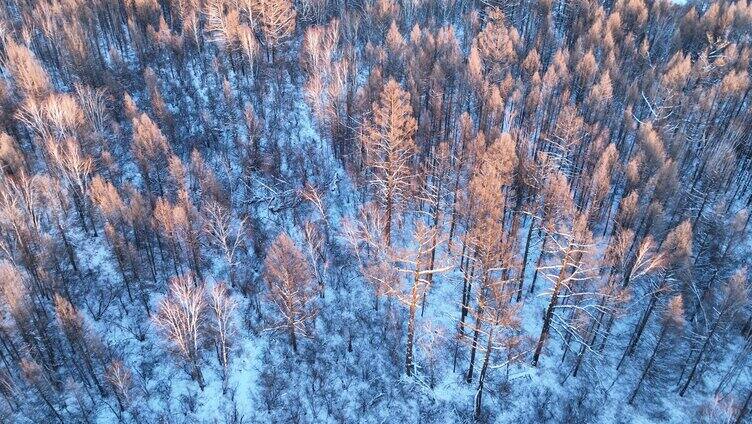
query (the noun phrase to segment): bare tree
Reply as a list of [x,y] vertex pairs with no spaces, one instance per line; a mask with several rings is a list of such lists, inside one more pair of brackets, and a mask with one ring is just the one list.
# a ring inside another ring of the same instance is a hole
[[202,212],[205,216],[204,221],[204,230],[209,237],[210,242],[215,246],[219,248],[223,255],[228,268],[228,274],[230,285],[235,287],[236,283],[235,270],[238,263],[237,258],[238,251],[245,245],[246,231],[246,224],[247,218],[238,219],[232,216],[231,211],[226,208],[217,202],[212,201],[202,207]]
[[[675,290],[676,281],[687,278],[689,270],[689,262],[692,251],[692,234],[690,220],[686,220],[668,233],[659,250],[659,254],[664,258],[664,266],[658,281],[650,281],[648,304],[636,326],[617,368],[621,366],[626,356],[632,356],[657,305],[659,300],[667,294]],[[683,293],[683,302],[686,302],[687,294]]]
[[115,360],[111,362],[107,369],[106,378],[114,393],[118,403],[119,413],[121,418],[124,411],[130,406],[132,398],[131,391],[133,382],[131,373],[122,361]]
[[176,354],[186,362],[189,374],[199,385],[203,391],[205,384],[203,374],[201,370],[203,346],[207,333],[207,303],[203,283],[198,284],[191,275],[182,275],[171,278],[169,294],[161,302],[154,318],[155,322],[165,335]]
[[[70,188],[73,200],[78,213],[80,222],[84,230],[88,232],[87,218],[91,220],[88,195],[90,180],[90,176],[93,170],[93,162],[92,158],[84,155],[78,143],[72,139],[68,138],[61,143],[50,140],[47,143],[47,151],[52,160],[56,165],[59,172],[61,182]],[[92,221],[92,229],[94,225]]]
[[263,36],[263,43],[267,48],[271,59],[275,49],[287,38],[291,36],[295,30],[297,13],[290,0],[245,0],[241,2],[241,9],[250,16],[253,16],[257,21]]
[[395,247],[385,238],[379,227],[381,215],[371,207],[362,210],[359,218],[348,226],[346,233],[354,248],[365,277],[374,284],[379,292],[395,298],[408,309],[406,353],[406,374],[411,377],[414,372],[414,346],[416,326],[416,311],[429,283],[429,275],[446,272],[454,267],[450,264],[443,264],[444,261],[439,261],[440,265],[435,264],[433,268],[429,267],[432,252],[445,241],[434,234],[438,229],[426,226],[421,220],[415,223],[410,239],[404,247]]
[[222,368],[222,381],[223,393],[226,393],[229,375],[229,368],[232,345],[236,330],[233,324],[233,315],[237,306],[235,301],[229,295],[227,289],[224,283],[219,282],[214,285],[210,293],[211,305],[211,309],[213,313],[213,326],[217,356]]

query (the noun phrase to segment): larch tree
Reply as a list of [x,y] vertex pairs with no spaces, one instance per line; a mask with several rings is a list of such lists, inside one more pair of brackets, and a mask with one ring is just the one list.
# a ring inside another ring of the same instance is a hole
[[468,113],[464,113],[460,116],[457,130],[458,134],[457,139],[453,148],[454,154],[454,159],[452,165],[452,172],[454,179],[452,183],[452,206],[450,219],[448,249],[451,253],[453,239],[459,224],[461,214],[460,209],[462,205],[463,191],[475,167],[475,162],[485,149],[486,140],[484,134],[480,132],[476,134],[473,133],[473,124],[472,119]]
[[[0,1],[0,422],[158,421],[175,407],[200,421],[239,420],[254,404],[272,422],[340,422],[427,419],[497,421],[513,416],[523,421],[585,422],[652,418],[662,393],[677,420],[746,423],[752,403],[748,370],[752,355],[752,304],[749,300],[748,256],[752,200],[752,46],[752,5],[744,0],[696,1],[681,7],[669,1],[248,0]],[[232,386],[243,375],[233,348],[264,343],[273,332],[246,329],[279,330],[281,340],[262,352],[257,403],[240,402]],[[450,359],[467,411],[454,411],[445,401],[423,409],[419,390],[391,390],[401,369],[415,388],[445,386]],[[549,389],[511,375],[528,376],[519,358],[534,359],[536,373],[562,375],[561,408],[550,408]],[[176,400],[161,396],[178,367],[200,383]],[[331,394],[347,390],[353,405],[332,408]],[[209,411],[202,399],[220,389],[221,411]],[[148,355],[161,336],[171,355]],[[601,382],[608,380],[623,397],[605,396]],[[512,398],[533,388],[528,409]],[[301,338],[320,326],[322,332],[304,346]],[[512,385],[510,408],[496,408]]]
[[479,51],[483,60],[488,78],[493,82],[497,82],[501,80],[507,70],[517,59],[517,54],[516,47],[519,42],[519,34],[514,27],[510,28],[506,26],[504,13],[497,7],[492,7],[488,12],[487,22],[483,29],[476,38]]
[[634,400],[639,394],[642,386],[650,376],[656,361],[660,359],[660,354],[666,354],[664,344],[669,340],[675,340],[682,330],[685,322],[683,304],[681,296],[677,295],[669,300],[668,304],[663,312],[661,327],[652,352],[641,373],[636,385],[629,396],[628,404],[633,404]]
[[4,48],[3,63],[15,84],[27,98],[40,98],[49,93],[52,89],[52,83],[48,74],[43,67],[39,60],[30,49],[23,45],[20,45],[9,38],[5,38]]
[[[421,188],[419,196],[421,202],[426,204],[426,209],[425,214],[427,218],[428,225],[436,229],[434,235],[437,240],[432,243],[437,245],[438,238],[442,235],[443,222],[448,194],[451,175],[451,154],[449,146],[446,142],[442,142],[434,149],[430,163],[425,167],[427,168],[422,174]],[[431,257],[428,267],[433,268],[435,264],[437,253],[437,248],[430,252]],[[428,279],[428,286],[430,290],[433,279],[433,274],[429,274]],[[425,302],[426,296],[424,295],[422,306],[422,314],[425,307]]]
[[534,293],[536,288],[536,284],[539,273],[539,269],[543,262],[547,254],[546,246],[553,235],[555,235],[560,226],[572,217],[574,208],[571,191],[566,177],[562,172],[554,170],[543,170],[542,175],[543,179],[539,202],[536,206],[538,212],[535,218],[539,220],[538,229],[539,236],[542,240],[534,274],[529,289],[529,293]]
[[[483,329],[484,319],[487,312],[485,308],[488,303],[487,297],[491,294],[497,294],[490,289],[500,290],[499,296],[506,291],[508,282],[502,278],[502,271],[506,271],[510,268],[511,255],[510,248],[503,240],[503,231],[499,219],[499,213],[498,209],[478,223],[468,236],[468,243],[473,251],[471,263],[476,271],[470,276],[471,280],[477,274],[479,281],[476,290],[476,303],[475,308],[471,310],[471,287],[469,283],[463,293],[463,299],[461,307],[463,309],[459,325],[460,337],[464,335],[463,327],[467,325],[471,329],[472,337],[468,341],[470,348],[469,366],[465,378],[466,382],[471,383],[474,377],[476,353],[480,346],[479,338]],[[465,324],[464,320],[466,313],[474,319],[474,325]]]
[[87,385],[94,385],[100,393],[104,394],[104,389],[101,381],[103,372],[97,362],[101,362],[102,349],[101,342],[92,337],[91,330],[86,324],[82,316],[68,300],[57,294],[54,299],[55,310],[59,325],[68,343],[71,353],[71,359],[78,369],[82,380]]
[[[151,315],[151,308],[149,304],[149,295],[140,272],[141,262],[137,255],[137,246],[131,241],[130,234],[134,233],[136,242],[139,241],[136,227],[132,219],[134,210],[129,209],[127,204],[113,184],[98,175],[92,179],[90,193],[92,201],[97,207],[104,221],[104,229],[105,237],[112,251],[116,264],[129,299],[133,300],[133,284],[139,288],[139,297],[147,315]],[[153,279],[156,284],[156,276],[152,273]]]
[[[185,262],[199,279],[203,279],[203,262],[201,237],[203,233],[204,224],[201,220],[205,217],[198,210],[189,191],[187,180],[188,173],[180,159],[173,155],[168,159],[168,170],[169,176],[164,187],[165,196],[157,199],[154,206],[153,221],[164,237],[169,241],[176,275],[181,273],[180,269]],[[201,192],[209,195],[209,190],[202,188]]]
[[166,138],[157,126],[146,114],[142,113],[133,120],[133,135],[132,150],[138,164],[144,183],[151,194],[164,195],[166,174],[166,164],[171,150]]
[[[688,362],[692,364],[685,381],[679,391],[679,396],[684,396],[697,375],[699,379],[704,369],[699,367],[709,354],[711,350],[716,349],[728,330],[728,326],[732,325],[734,319],[743,307],[747,305],[749,301],[747,269],[740,269],[728,280],[727,284],[718,291],[713,307],[708,313],[711,317],[708,317],[709,327],[700,334],[703,341],[693,359]],[[691,357],[693,352],[689,352]]]
[[60,423],[65,423],[62,408],[58,399],[52,383],[44,374],[43,366],[36,362],[31,358],[23,358],[19,365],[22,376],[29,386],[51,412],[53,417]]
[[[486,303],[480,307],[485,311],[483,315],[479,317],[485,324],[484,334],[486,341],[484,345],[478,347],[483,353],[483,360],[479,374],[474,403],[474,416],[476,420],[480,418],[482,413],[482,400],[488,373],[493,369],[504,367],[508,369],[511,364],[520,362],[527,353],[524,348],[525,342],[520,335],[521,327],[519,316],[520,305],[510,305],[507,294],[506,281],[495,279],[487,284],[485,289],[489,291],[482,300]],[[504,359],[499,363],[491,363],[492,356],[500,356]]]
[[410,197],[410,190],[417,173],[412,168],[416,147],[413,137],[417,127],[416,121],[413,117],[409,94],[401,88],[394,79],[390,79],[384,87],[377,102],[372,106],[372,115],[362,131],[362,141],[365,152],[365,159],[370,175],[370,183],[375,189],[377,198],[385,212],[384,233],[387,244],[391,245],[393,221],[399,216],[399,209]]
[[38,365],[42,365],[39,371],[43,373],[42,379],[58,384],[55,374],[59,366],[57,362],[59,354],[54,338],[55,334],[51,319],[45,310],[39,308],[37,301],[40,293],[36,293],[28,287],[28,283],[19,269],[11,263],[5,260],[0,262],[0,275],[5,283],[2,288],[2,292],[5,309],[12,320],[21,343],[22,348],[27,352],[25,356]]
[[[511,182],[516,160],[514,143],[508,134],[502,134],[499,138],[493,141],[479,161],[469,183],[469,192],[473,212],[466,237],[473,250],[473,261],[479,272],[480,286],[476,289],[477,297],[469,367],[466,379],[469,383],[473,378],[475,354],[478,347],[478,340],[483,319],[483,307],[490,283],[494,277],[503,281],[503,292],[508,295],[506,281],[516,256],[513,252],[513,242],[506,237],[503,226],[503,216],[505,207],[504,190]],[[463,307],[468,308],[470,294],[468,288],[464,294]],[[501,277],[494,275],[501,272]],[[462,318],[459,325],[463,325]]]
[[592,247],[592,240],[587,224],[587,216],[580,214],[574,218],[571,229],[562,231],[562,241],[556,243],[561,256],[561,262],[550,269],[558,269],[558,273],[550,275],[550,279],[553,284],[550,294],[550,300],[545,312],[542,328],[535,349],[532,360],[532,365],[537,366],[545,342],[548,337],[554,318],[555,312],[559,303],[561,295],[566,295],[570,291],[575,292],[574,284],[588,277],[589,270],[583,266],[583,258]]
[[269,289],[268,294],[269,299],[275,306],[280,318],[273,324],[272,329],[281,328],[288,334],[293,352],[298,352],[298,337],[311,334],[311,325],[319,312],[315,302],[319,287],[314,278],[310,265],[301,251],[289,235],[283,233],[278,236],[269,249],[264,263],[265,269],[264,275]]
[[690,221],[686,220],[669,232],[659,249],[659,254],[663,256],[664,264],[662,272],[654,279],[650,279],[648,287],[648,304],[635,327],[629,342],[619,363],[620,367],[626,356],[632,356],[636,349],[655,309],[659,300],[667,295],[679,291],[683,297],[683,305],[690,294],[685,290],[686,286],[677,288],[678,283],[687,278],[690,271],[689,263],[692,252],[692,233]]
[[[158,198],[155,203],[154,209],[152,213],[152,226],[159,231],[160,237],[168,242],[168,252],[170,256],[173,268],[174,276],[182,275],[185,261],[183,251],[181,247],[182,238],[180,229],[185,222],[182,208],[173,205],[166,199],[162,198]],[[164,264],[167,265],[166,259]]]

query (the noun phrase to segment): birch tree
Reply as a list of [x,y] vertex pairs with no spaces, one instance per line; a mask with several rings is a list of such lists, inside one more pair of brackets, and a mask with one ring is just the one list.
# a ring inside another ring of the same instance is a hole
[[211,201],[202,208],[202,213],[206,216],[203,220],[204,224],[204,231],[209,237],[210,242],[221,251],[228,268],[228,276],[231,287],[235,287],[236,283],[236,277],[235,273],[238,263],[237,256],[244,246],[247,233],[246,230],[246,224],[247,218],[238,219],[232,216],[231,211],[226,208],[216,201]]
[[208,312],[206,297],[203,284],[195,281],[189,273],[171,278],[169,293],[161,302],[154,319],[156,324],[164,334],[168,342],[176,354],[185,362],[189,374],[198,384],[202,391],[205,385],[202,369],[204,343],[207,336]]
[[237,306],[236,302],[229,296],[227,288],[224,283],[220,282],[214,285],[211,290],[209,295],[210,299],[210,306],[212,313],[212,325],[215,341],[215,346],[218,359],[222,368],[222,382],[223,394],[226,393],[228,384],[230,360],[233,341],[236,335],[236,331],[233,321],[233,316]]

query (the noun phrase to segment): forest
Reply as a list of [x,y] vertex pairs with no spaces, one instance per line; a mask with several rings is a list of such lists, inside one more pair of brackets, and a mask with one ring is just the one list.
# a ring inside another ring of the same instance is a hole
[[620,423],[752,423],[752,150],[752,4],[751,0],[25,0],[0,0],[0,423]]

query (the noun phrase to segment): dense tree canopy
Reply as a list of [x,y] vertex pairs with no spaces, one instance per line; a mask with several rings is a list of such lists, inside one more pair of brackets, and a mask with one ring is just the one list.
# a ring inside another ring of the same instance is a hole
[[0,3],[0,422],[229,422],[682,422],[739,423],[752,421],[752,305],[749,269],[752,195],[752,5],[751,1],[541,0],[530,2],[430,0],[5,0]]

